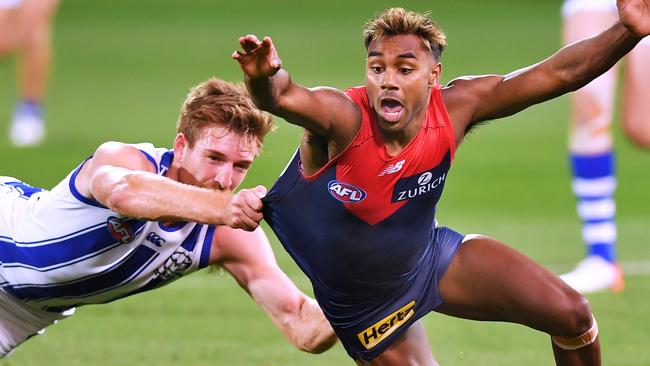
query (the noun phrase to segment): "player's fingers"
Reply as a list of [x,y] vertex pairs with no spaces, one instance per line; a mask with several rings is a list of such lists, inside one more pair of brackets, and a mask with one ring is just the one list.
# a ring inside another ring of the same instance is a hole
[[240,39],[240,44],[244,50],[244,51],[249,52],[251,52],[255,50],[259,47],[260,47],[261,43],[257,37],[253,35],[247,34],[241,41]]
[[281,68],[281,61],[278,59],[273,59],[271,62],[271,67],[275,70],[277,71],[278,70]]
[[259,185],[252,189],[260,199],[265,197],[267,193],[267,188],[261,185]]
[[244,207],[240,212],[237,218],[239,228],[246,230],[252,231],[259,226],[259,222],[263,219],[262,213],[251,209],[251,207]]
[[244,192],[240,192],[244,202],[244,211],[248,207],[255,211],[261,211],[263,207],[263,204],[261,200],[262,196],[255,190],[247,190]]
[[261,43],[257,36],[253,34],[247,34],[244,38],[248,41],[253,43],[257,45],[258,45]]
[[275,48],[272,41],[271,37],[265,36],[261,44],[261,48],[266,52],[263,53],[270,55],[269,66],[276,71],[281,67],[281,61]]

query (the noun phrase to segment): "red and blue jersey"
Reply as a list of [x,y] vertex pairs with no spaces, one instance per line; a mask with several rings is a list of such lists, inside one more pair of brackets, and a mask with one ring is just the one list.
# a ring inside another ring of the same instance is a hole
[[382,306],[381,299],[389,300],[409,290],[418,276],[429,270],[424,264],[433,234],[435,209],[443,189],[455,150],[454,134],[450,119],[442,100],[440,87],[432,90],[427,113],[420,131],[396,157],[388,155],[364,86],[347,90],[346,94],[359,106],[362,112],[361,127],[352,143],[340,154],[311,176],[305,176],[302,171],[298,151],[265,199],[265,218],[286,249],[312,282],[317,299],[333,325],[344,326],[348,321],[355,321],[373,308]]

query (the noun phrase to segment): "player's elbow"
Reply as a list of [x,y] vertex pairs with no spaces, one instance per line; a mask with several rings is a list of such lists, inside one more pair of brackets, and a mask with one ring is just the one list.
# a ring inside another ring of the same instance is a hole
[[129,175],[123,175],[119,177],[109,176],[112,172],[98,172],[91,180],[91,190],[98,201],[113,211],[125,215],[130,216],[133,210],[133,206],[136,202],[138,196],[129,180]]
[[123,179],[119,181],[112,184],[109,190],[108,194],[106,198],[106,206],[112,210],[119,213],[127,215],[130,210],[131,212],[131,206],[134,201],[136,197],[132,190],[125,181],[127,179]]
[[337,338],[333,331],[328,332],[330,333],[325,334],[315,335],[310,339],[306,339],[300,343],[295,346],[302,351],[307,352],[313,354],[319,354],[324,352],[330,349],[336,342]]
[[331,326],[324,316],[322,311],[315,300],[306,298],[300,305],[299,316],[294,320],[298,320],[298,324],[293,327],[294,331],[293,343],[299,349],[305,352],[316,354],[323,353],[332,347],[336,343],[337,338]]

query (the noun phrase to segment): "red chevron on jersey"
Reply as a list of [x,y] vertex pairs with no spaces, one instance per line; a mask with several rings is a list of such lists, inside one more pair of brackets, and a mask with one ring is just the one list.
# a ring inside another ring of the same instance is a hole
[[336,179],[329,182],[328,187],[331,196],[343,203],[348,211],[372,226],[386,219],[410,201],[425,198],[429,195],[436,195],[435,201],[439,198],[455,149],[454,132],[447,112],[442,100],[439,87],[432,89],[428,110],[421,129],[409,144],[396,156],[391,156],[387,153],[379,128],[374,120],[374,114],[364,87],[347,89],[346,93],[362,110],[362,125],[357,135],[348,148],[314,175],[306,178],[312,181],[335,164]]

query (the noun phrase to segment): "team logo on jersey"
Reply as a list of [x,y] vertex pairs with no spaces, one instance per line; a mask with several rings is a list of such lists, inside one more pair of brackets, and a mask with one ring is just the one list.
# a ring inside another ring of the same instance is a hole
[[146,237],[146,240],[158,247],[162,247],[164,243],[167,241],[154,232],[150,232]]
[[180,246],[164,263],[164,264],[155,271],[154,277],[165,281],[183,276],[183,274],[192,266],[192,259],[189,252]]
[[333,180],[328,183],[328,190],[331,195],[336,199],[344,203],[352,204],[357,203],[363,200],[367,195],[365,191],[355,185],[336,180]]
[[390,164],[385,168],[378,174],[379,177],[395,173],[401,170],[405,162],[405,160],[401,160],[393,164]]
[[392,196],[391,201],[393,203],[399,202],[423,196],[432,196],[437,203],[441,195],[450,165],[450,153],[448,152],[445,156],[440,164],[432,169],[409,177],[405,177],[399,180],[395,185]]
[[116,217],[111,216],[107,220],[107,226],[110,233],[113,237],[115,239],[123,244],[131,242],[134,238],[134,234],[133,230],[130,225],[126,222]]
[[357,334],[358,338],[366,349],[371,349],[389,336],[410,319],[412,318],[415,313],[415,299],[395,312],[389,315],[365,330]]

